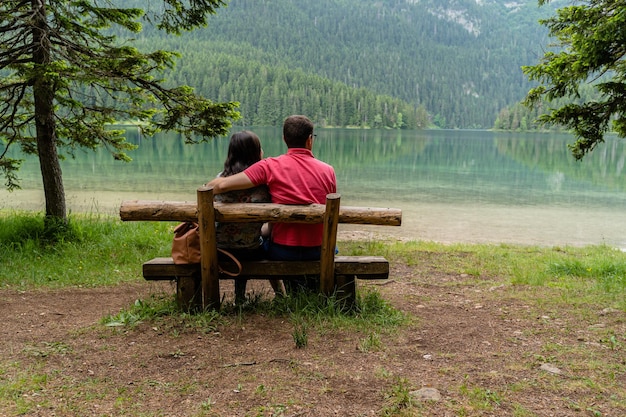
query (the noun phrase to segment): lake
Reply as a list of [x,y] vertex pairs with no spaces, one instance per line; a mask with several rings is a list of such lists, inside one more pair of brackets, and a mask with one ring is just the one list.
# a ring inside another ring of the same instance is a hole
[[[410,131],[388,130],[316,129],[315,156],[335,166],[342,206],[396,207],[403,210],[403,226],[393,227],[341,225],[340,231],[370,235],[443,242],[517,243],[545,246],[603,244],[626,249],[626,178],[624,171],[626,148],[624,141],[612,137],[581,162],[574,161],[566,147],[574,138],[567,134],[538,134],[456,130]],[[195,189],[220,172],[226,154],[228,138],[220,138],[198,145],[186,145],[179,135],[159,135],[150,139],[141,138],[136,132],[130,131],[130,141],[140,146],[131,153],[132,163],[115,162],[106,152],[82,153],[62,162],[68,206],[72,212],[95,212],[115,215],[122,200],[195,200]],[[43,210],[44,202],[37,160],[30,158],[20,172],[23,189],[14,192],[0,191],[0,209]],[[278,128],[253,128],[261,138],[266,157],[279,155],[285,151]]]

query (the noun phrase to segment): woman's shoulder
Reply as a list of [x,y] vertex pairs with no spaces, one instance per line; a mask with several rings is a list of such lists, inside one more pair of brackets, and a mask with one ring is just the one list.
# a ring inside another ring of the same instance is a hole
[[259,203],[266,202],[271,202],[271,196],[268,187],[265,185],[260,185],[247,190],[240,190],[243,191],[249,191],[249,195],[251,199],[251,202]]
[[267,186],[263,185],[252,188],[232,191],[214,196],[216,201],[227,203],[262,203],[271,202],[271,198]]

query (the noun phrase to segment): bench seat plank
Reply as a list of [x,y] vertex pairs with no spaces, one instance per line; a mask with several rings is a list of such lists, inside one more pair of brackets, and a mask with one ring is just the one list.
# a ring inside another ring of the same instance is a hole
[[[320,275],[320,261],[279,261],[261,260],[263,261],[242,262],[242,271],[240,277],[250,279],[262,279],[279,278],[287,276],[310,275]],[[389,275],[389,263],[383,256],[335,256],[335,275],[354,275],[360,279],[387,279]],[[146,280],[172,280],[178,277],[191,276],[199,271],[199,264],[179,265],[174,264],[172,258],[155,258],[143,264],[143,275]],[[222,266],[229,271],[237,271],[236,265],[230,263],[223,263]],[[220,274],[220,279],[232,279],[234,278],[225,274]]]

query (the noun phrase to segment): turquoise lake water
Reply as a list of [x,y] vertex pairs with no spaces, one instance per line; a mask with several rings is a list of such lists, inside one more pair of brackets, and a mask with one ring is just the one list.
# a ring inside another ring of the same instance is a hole
[[[315,156],[335,166],[342,205],[402,208],[404,224],[400,227],[340,226],[342,232],[375,237],[381,235],[402,239],[431,240],[446,242],[479,242],[563,245],[607,244],[626,249],[626,178],[624,171],[626,156],[626,142],[611,138],[581,162],[574,161],[566,147],[574,138],[566,134],[528,134],[479,131],[409,131],[330,129],[316,129]],[[114,161],[106,152],[82,153],[62,163],[68,205],[72,211],[86,211],[115,214],[123,200],[195,200],[195,189],[219,172],[226,154],[228,138],[219,138],[201,145],[185,145],[177,135],[161,135],[144,140],[131,131],[129,140],[140,145],[131,155],[133,163]],[[43,195],[37,161],[31,158],[20,172],[23,189],[10,193],[0,190],[0,208],[11,209],[43,210]],[[286,151],[277,128],[253,128],[261,138],[266,156],[276,156]]]

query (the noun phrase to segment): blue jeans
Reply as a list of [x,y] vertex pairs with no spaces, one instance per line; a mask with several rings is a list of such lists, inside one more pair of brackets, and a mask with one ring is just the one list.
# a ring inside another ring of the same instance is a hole
[[[288,246],[275,243],[268,240],[264,242],[267,259],[273,260],[294,261],[319,260],[321,255],[321,246],[312,247],[294,246]],[[319,287],[319,276],[294,276],[284,280],[285,290],[291,295],[305,290],[316,291]]]

